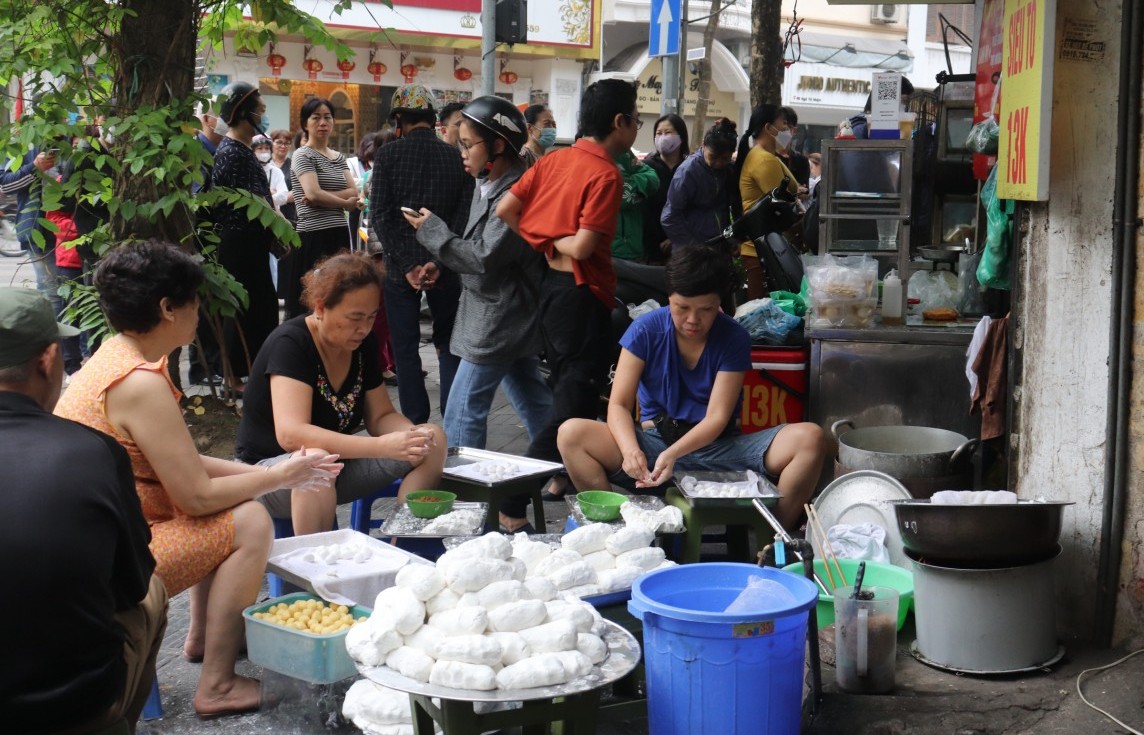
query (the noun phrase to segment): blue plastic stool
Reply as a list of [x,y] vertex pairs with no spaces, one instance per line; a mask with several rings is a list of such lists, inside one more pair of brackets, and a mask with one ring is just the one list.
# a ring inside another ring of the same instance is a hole
[[371,515],[374,502],[382,498],[397,498],[402,479],[397,479],[380,491],[372,495],[353,501],[351,508],[351,518],[350,525],[353,530],[369,535],[371,529],[378,528],[384,523],[385,518],[372,519]]
[[163,711],[160,692],[156,674],[153,680],[151,690],[142,710],[141,719],[147,721],[158,719],[163,717]]

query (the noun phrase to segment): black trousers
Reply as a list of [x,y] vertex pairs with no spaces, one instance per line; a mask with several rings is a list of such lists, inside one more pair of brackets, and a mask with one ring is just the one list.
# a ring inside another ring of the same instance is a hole
[[[615,340],[611,332],[610,312],[586,285],[576,285],[573,274],[549,269],[543,279],[540,299],[541,325],[553,397],[552,413],[547,424],[532,442],[527,452],[528,457],[561,463],[556,441],[560,424],[571,418],[596,419],[608,376],[609,363]],[[529,496],[521,495],[503,500],[500,510],[509,517],[524,518]],[[545,529],[535,529],[542,534]]]
[[251,236],[249,232],[228,232],[221,232],[217,260],[247,291],[249,304],[234,317],[223,319],[223,337],[229,363],[236,377],[244,377],[248,374],[247,351],[252,364],[265,339],[278,325],[278,303],[270,273],[267,252],[260,238]]
[[300,247],[289,254],[287,258],[279,263],[279,289],[283,294],[285,305],[285,318],[289,319],[299,315],[308,313],[309,309],[301,303],[302,287],[301,278],[324,258],[349,249],[349,231],[346,225],[314,231],[299,232]]

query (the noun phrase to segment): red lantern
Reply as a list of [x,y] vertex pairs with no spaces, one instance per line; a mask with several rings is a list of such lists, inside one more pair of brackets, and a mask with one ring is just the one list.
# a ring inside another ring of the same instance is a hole
[[337,68],[341,71],[343,80],[348,80],[351,72],[356,68],[356,63],[350,60],[342,60],[337,62]]
[[276,53],[271,53],[267,58],[267,64],[271,68],[273,76],[280,76],[282,68],[286,65],[287,60],[283,55]]
[[512,85],[516,83],[519,78],[518,74],[512,71],[503,71],[500,75],[500,80],[507,85]]
[[457,80],[462,82],[470,80],[472,78],[473,74],[471,70],[465,67],[459,67],[454,70],[454,75]]
[[312,79],[316,79],[319,72],[323,70],[323,65],[319,60],[311,58],[307,58],[304,63],[303,66],[308,73],[308,78]]
[[386,74],[387,68],[385,64],[377,61],[371,61],[367,67],[367,71],[373,75],[374,82],[380,82],[382,75]]
[[416,65],[412,64],[403,64],[400,69],[406,83],[411,83],[416,76],[418,71]]

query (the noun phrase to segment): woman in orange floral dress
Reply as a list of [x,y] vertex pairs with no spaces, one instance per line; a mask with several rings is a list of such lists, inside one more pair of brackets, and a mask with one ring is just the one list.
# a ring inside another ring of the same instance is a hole
[[203,665],[193,705],[199,716],[216,716],[258,709],[260,701],[259,681],[236,675],[234,667],[243,636],[242,610],[256,600],[272,539],[271,519],[255,498],[281,488],[327,488],[341,468],[334,455],[300,455],[267,470],[198,454],[177,402],[180,395],[168,375],[167,354],[194,339],[198,318],[198,289],[204,278],[200,264],[173,245],[153,241],[119,246],[107,256],[96,271],[95,283],[103,310],[119,334],[103,343],[85,366],[74,375],[55,413],[109,434],[120,442],[130,454],[138,496],[152,532],[151,551],[157,562],[156,572],[172,595],[191,589],[191,619],[183,653],[192,660],[202,659]]

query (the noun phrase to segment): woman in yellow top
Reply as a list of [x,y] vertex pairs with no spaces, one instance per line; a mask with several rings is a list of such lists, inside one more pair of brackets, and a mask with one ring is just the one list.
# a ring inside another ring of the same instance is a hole
[[[793,134],[780,106],[765,104],[754,109],[746,131],[740,139],[736,160],[736,167],[744,212],[781,184],[785,176],[789,180],[788,188],[792,194],[798,194],[798,182],[775,152],[788,146]],[[743,242],[740,253],[747,273],[747,287],[749,300],[766,296],[765,277],[753,242]],[[753,138],[753,146],[748,140]]]

